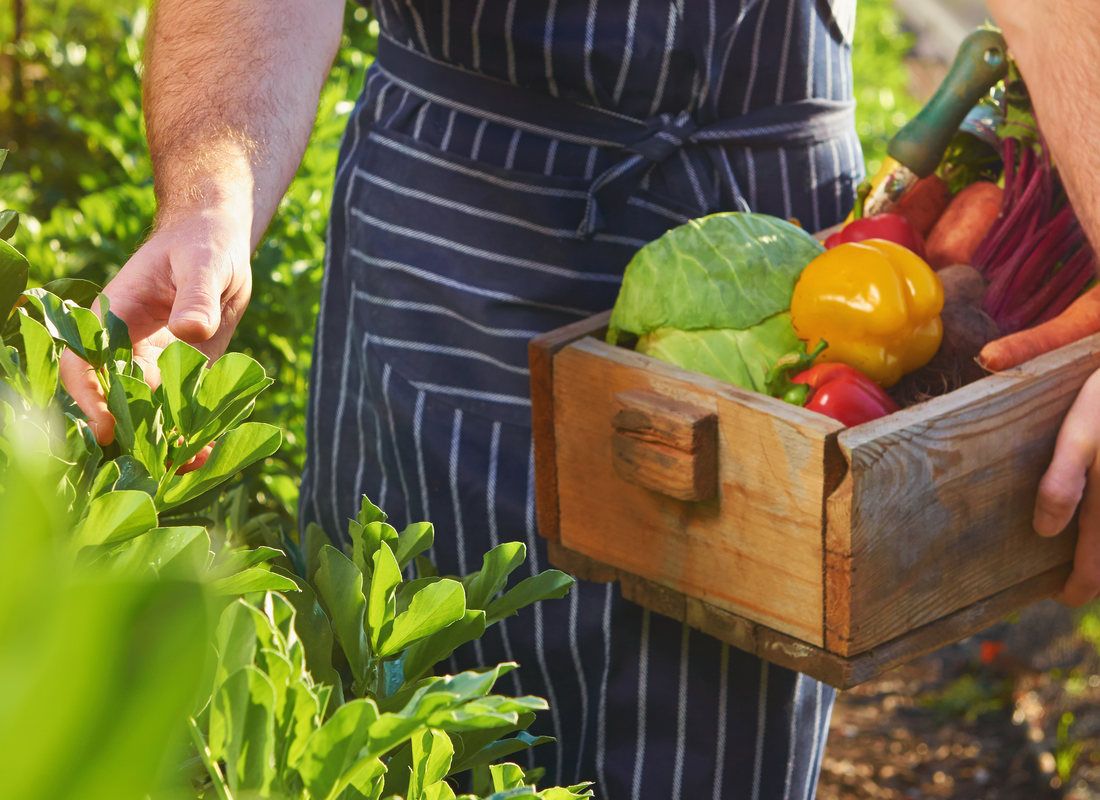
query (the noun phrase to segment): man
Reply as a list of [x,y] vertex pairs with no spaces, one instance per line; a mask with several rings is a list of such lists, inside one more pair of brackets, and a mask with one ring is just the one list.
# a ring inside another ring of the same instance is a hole
[[[862,169],[851,109],[850,2],[801,0],[548,0],[376,0],[381,49],[340,151],[316,346],[301,515],[338,537],[365,491],[398,521],[426,518],[437,524],[436,561],[448,572],[477,568],[474,558],[504,537],[526,537],[532,570],[546,565],[535,534],[525,347],[530,336],[611,306],[622,270],[636,248],[689,217],[744,207],[825,227],[845,216]],[[250,297],[248,261],[306,145],[316,98],[340,35],[341,1],[160,0],[148,44],[145,107],[159,203],[157,230],[106,289],[114,311],[130,324],[136,355],[148,365],[173,336],[195,343],[212,356],[222,353]],[[552,707],[543,728],[559,741],[535,752],[553,782],[595,777],[601,798],[807,798],[814,792],[834,692],[827,687],[756,659],[622,601],[613,587],[581,584],[569,598],[502,624],[462,660],[464,665],[514,658],[522,663],[514,689],[547,697]],[[1100,210],[1092,178],[1100,163],[1086,143],[1097,128],[1088,73],[1100,36],[1098,12],[1069,0],[1039,5],[997,3],[1060,162],[1082,166],[1067,175],[1068,188],[1095,242],[1100,236]],[[1092,379],[1069,418],[1037,507],[1036,527],[1048,535],[1066,523],[1097,460],[1100,377]],[[1065,599],[1081,603],[1100,588],[1100,488],[1086,494],[1078,564]],[[65,379],[106,442],[112,432],[111,417],[78,362],[68,360]]]

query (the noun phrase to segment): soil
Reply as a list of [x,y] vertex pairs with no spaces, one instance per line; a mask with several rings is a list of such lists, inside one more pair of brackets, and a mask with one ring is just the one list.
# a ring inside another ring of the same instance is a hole
[[1072,613],[1046,602],[1023,613],[1019,619],[925,657],[840,695],[834,711],[817,798],[821,800],[960,798],[967,800],[1100,800],[1100,650],[1081,636]]

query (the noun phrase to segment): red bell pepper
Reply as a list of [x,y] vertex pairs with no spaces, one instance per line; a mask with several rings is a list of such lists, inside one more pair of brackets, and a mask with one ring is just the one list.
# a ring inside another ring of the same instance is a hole
[[842,243],[857,242],[869,239],[882,239],[900,244],[925,259],[925,247],[923,239],[915,229],[903,216],[893,213],[883,213],[853,220],[842,229],[826,238],[824,245],[828,250]]
[[857,369],[843,363],[821,363],[795,375],[791,380],[795,383],[808,385],[811,393],[804,407],[835,419],[849,427],[882,417],[899,410],[899,406],[894,401],[879,385]]

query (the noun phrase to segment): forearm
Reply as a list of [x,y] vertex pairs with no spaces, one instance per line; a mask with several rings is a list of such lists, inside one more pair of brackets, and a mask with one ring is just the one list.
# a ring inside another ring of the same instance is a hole
[[189,211],[224,206],[250,224],[251,245],[256,245],[292,178],[309,138],[318,97],[339,41],[344,2],[334,0],[158,0],[147,44],[144,86],[144,107],[161,225]]
[[1086,0],[989,0],[988,5],[997,23],[1003,30],[1011,53],[1016,60],[1027,84],[1042,132],[1049,146],[1075,210],[1095,250],[1100,253],[1100,147],[1100,83],[1096,79],[1097,67],[1100,63],[1100,4]]

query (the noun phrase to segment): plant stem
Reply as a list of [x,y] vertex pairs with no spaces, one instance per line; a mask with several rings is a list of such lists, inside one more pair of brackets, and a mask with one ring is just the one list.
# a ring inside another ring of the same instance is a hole
[[211,778],[219,800],[233,800],[232,794],[219,767],[214,761],[208,746],[193,717],[188,717],[188,724],[190,735],[199,755]]

